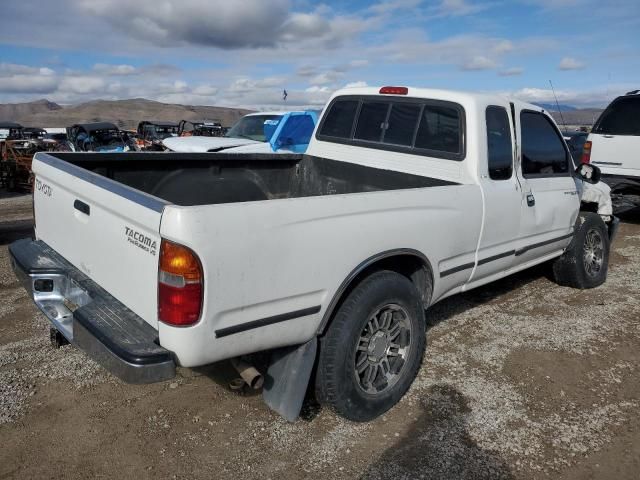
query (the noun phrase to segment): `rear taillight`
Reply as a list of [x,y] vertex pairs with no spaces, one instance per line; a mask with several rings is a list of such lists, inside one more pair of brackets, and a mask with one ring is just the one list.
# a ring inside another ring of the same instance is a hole
[[161,243],[158,282],[158,317],[161,322],[176,326],[187,326],[195,324],[199,319],[201,314],[203,293],[203,273],[201,263],[193,251],[186,247],[163,239]]
[[591,159],[591,155],[592,143],[591,141],[586,141],[583,147],[583,152],[581,158],[581,163],[585,163],[586,164],[590,163]]

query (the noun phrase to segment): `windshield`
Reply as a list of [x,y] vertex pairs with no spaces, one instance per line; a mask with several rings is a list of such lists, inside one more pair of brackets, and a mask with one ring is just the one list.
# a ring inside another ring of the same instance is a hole
[[263,142],[270,140],[265,137],[264,127],[265,121],[275,122],[279,122],[283,115],[252,115],[241,118],[229,131],[225,136],[233,138],[243,138]]

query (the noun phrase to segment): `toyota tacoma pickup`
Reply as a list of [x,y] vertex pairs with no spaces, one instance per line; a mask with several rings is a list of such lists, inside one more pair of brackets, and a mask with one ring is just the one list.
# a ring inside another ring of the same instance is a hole
[[55,330],[125,382],[142,383],[171,379],[177,366],[196,367],[228,359],[247,368],[253,357],[266,358],[263,396],[269,406],[291,420],[296,418],[309,387],[318,400],[349,420],[369,421],[399,402],[417,374],[425,350],[428,307],[445,298],[491,282],[540,263],[550,261],[558,284],[578,288],[596,287],[606,280],[610,240],[615,231],[616,219],[583,198],[584,186],[598,181],[599,168],[584,163],[576,169],[561,134],[551,117],[542,108],[494,95],[401,87],[343,89],[331,96],[305,155],[162,153],[141,154],[37,153],[34,163],[35,238],[17,241],[10,246],[13,269]]

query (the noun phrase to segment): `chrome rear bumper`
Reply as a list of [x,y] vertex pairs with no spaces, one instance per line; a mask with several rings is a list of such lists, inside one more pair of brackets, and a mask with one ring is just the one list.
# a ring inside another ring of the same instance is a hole
[[175,376],[175,363],[172,353],[158,344],[157,331],[62,257],[42,241],[23,239],[12,243],[9,248],[12,267],[16,275],[36,304],[57,330],[66,338],[112,373],[127,383],[151,383],[166,380]]

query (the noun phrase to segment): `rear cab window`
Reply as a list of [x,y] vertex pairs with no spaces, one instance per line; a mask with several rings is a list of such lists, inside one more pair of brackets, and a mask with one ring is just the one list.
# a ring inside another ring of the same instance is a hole
[[370,96],[359,97],[337,97],[328,108],[316,135],[319,140],[411,154],[454,160],[463,160],[465,156],[465,118],[463,106],[453,102],[426,99]]
[[640,136],[640,96],[634,95],[632,96],[620,97],[615,100],[607,107],[598,120],[593,128],[593,132],[598,134]]
[[507,180],[512,178],[513,168],[513,149],[511,135],[511,126],[507,112],[504,107],[494,106],[488,106],[486,111],[487,147],[488,169],[489,177],[493,180]]
[[521,149],[522,161],[522,172],[524,177],[568,176],[570,172],[569,165],[569,156],[564,141],[555,127],[544,113],[527,110],[523,110],[520,115],[522,145]]

